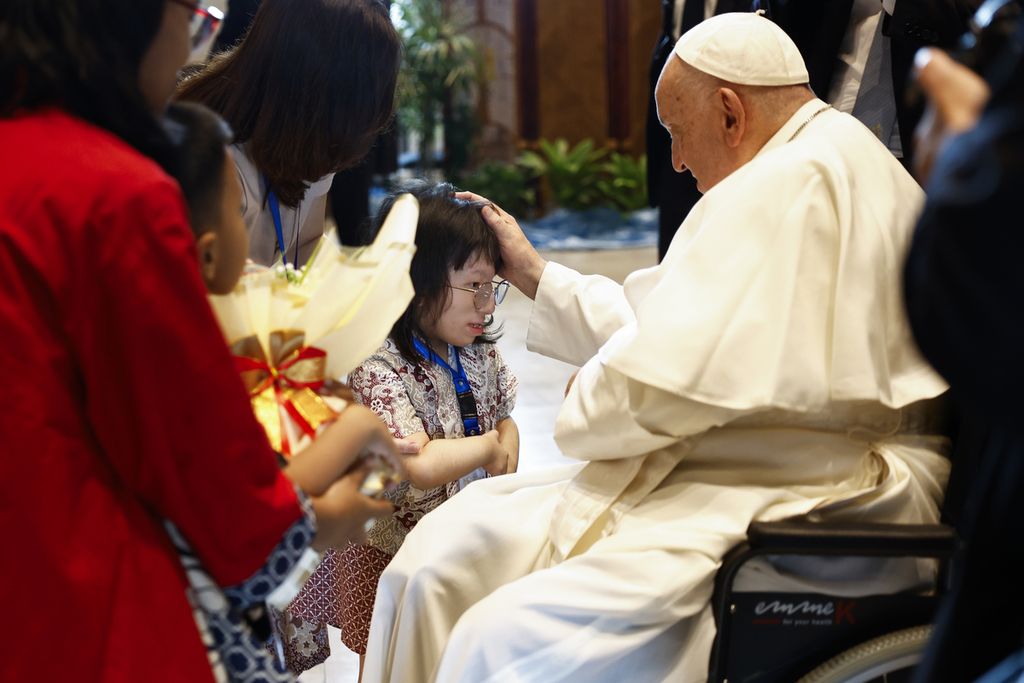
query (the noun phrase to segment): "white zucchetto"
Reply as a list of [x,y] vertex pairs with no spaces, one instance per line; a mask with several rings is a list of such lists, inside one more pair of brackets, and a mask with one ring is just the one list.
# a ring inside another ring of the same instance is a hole
[[780,86],[809,83],[809,77],[803,59],[794,43],[779,26],[759,13],[738,13],[721,14],[705,20],[682,35],[675,45],[674,52],[682,61],[703,72],[733,84],[760,86]]

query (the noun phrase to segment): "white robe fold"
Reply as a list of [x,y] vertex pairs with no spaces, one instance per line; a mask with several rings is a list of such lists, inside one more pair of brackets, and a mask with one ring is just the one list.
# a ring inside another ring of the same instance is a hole
[[[708,606],[714,573],[727,550],[742,538],[749,523],[807,513],[821,518],[934,523],[949,468],[928,401],[946,389],[913,348],[899,304],[899,273],[921,191],[885,148],[854,119],[830,110],[811,118],[824,104],[816,100],[801,108],[752,161],[711,190],[691,212],[661,265],[632,274],[622,286],[549,263],[540,282],[528,337],[530,349],[583,365],[557,419],[556,439],[563,452],[587,464],[478,482],[421,521],[380,580],[363,681],[538,681],[700,681],[706,678],[713,624]],[[931,565],[911,561],[888,571],[886,589],[927,581]]]

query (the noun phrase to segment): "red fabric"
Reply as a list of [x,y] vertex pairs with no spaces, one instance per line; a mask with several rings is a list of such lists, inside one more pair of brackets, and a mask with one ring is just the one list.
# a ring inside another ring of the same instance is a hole
[[238,583],[257,570],[301,511],[257,423],[206,299],[178,187],[158,167],[113,136],[58,111],[49,111],[0,121],[0,436],[0,526],[4,544],[0,680],[152,681],[201,681],[213,678],[186,598],[184,575],[159,520],[167,517],[179,527],[216,580],[223,585]]

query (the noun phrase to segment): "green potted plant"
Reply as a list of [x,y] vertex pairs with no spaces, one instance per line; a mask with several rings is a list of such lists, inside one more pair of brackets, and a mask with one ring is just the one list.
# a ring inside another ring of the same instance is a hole
[[396,11],[396,26],[402,38],[405,55],[400,75],[398,112],[400,125],[419,134],[419,164],[422,171],[431,165],[438,129],[443,133],[444,157],[442,165],[449,176],[466,162],[474,125],[470,92],[480,73],[478,52],[474,43],[465,33],[458,17],[453,16],[448,0],[396,0],[393,6]]

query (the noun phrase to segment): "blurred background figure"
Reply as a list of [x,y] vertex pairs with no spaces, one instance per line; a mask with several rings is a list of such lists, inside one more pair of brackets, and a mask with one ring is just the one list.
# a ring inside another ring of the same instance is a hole
[[[1020,394],[1024,381],[1024,315],[1024,273],[1018,260],[1023,241],[1018,228],[1019,199],[1024,183],[1024,25],[1016,0],[986,1],[976,14],[963,58],[976,72],[937,50],[919,52],[917,80],[931,102],[919,132],[917,162],[920,178],[927,183],[927,202],[917,229],[905,272],[907,306],[915,336],[924,354],[951,384],[960,419],[953,480],[965,483],[961,489],[947,492],[946,509],[964,541],[964,550],[954,563],[952,590],[941,611],[929,650],[917,674],[917,681],[972,681],[1023,645],[1024,637],[1024,584],[1020,581],[1024,564],[1024,518],[1018,505],[1024,489],[1024,424]],[[1023,668],[1019,659],[985,681],[1018,680]]]
[[650,91],[646,129],[648,193],[651,207],[659,207],[658,234],[658,259],[662,259],[677,229],[701,195],[691,174],[678,172],[672,167],[671,138],[658,119],[654,96],[658,78],[679,37],[709,16],[728,11],[750,11],[754,0],[661,0],[662,12],[662,29],[654,50],[649,73]]
[[764,9],[795,41],[808,66],[812,89],[838,109],[859,118],[909,168],[912,161],[914,128],[921,114],[921,105],[905,97],[911,64],[917,49],[926,46],[953,47],[981,0],[757,0],[752,4]]
[[397,128],[393,124],[379,135],[368,155],[357,165],[336,174],[329,192],[329,210],[336,225],[338,238],[343,245],[354,246],[368,244],[372,238],[369,222],[373,208],[371,204],[371,192],[375,178],[388,176],[398,170]]
[[195,5],[190,27],[191,43],[191,49],[186,65],[196,65],[204,63],[214,49],[224,24],[225,15],[222,9],[216,5],[199,2]]
[[231,48],[242,39],[249,27],[260,5],[261,0],[230,0],[223,23],[210,53],[215,54]]

